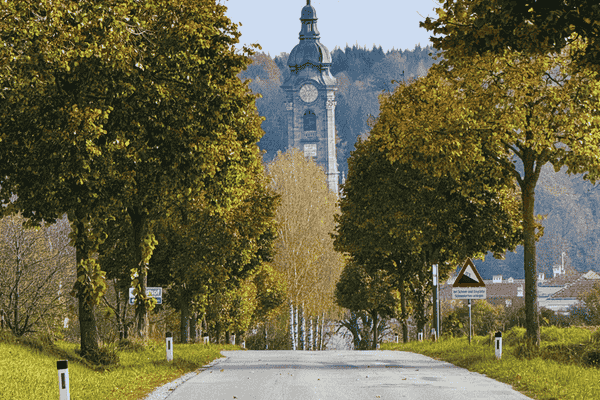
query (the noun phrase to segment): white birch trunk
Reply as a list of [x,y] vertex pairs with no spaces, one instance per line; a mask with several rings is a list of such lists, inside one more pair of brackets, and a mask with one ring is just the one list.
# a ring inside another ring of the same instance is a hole
[[297,350],[298,348],[299,343],[298,328],[298,306],[295,306],[294,309],[294,337],[295,343],[294,350]]
[[308,338],[309,345],[309,349],[311,352],[314,348],[313,344],[314,346],[313,337],[314,339],[313,332],[313,318],[311,317],[309,317],[310,326],[309,329],[309,340]]
[[304,304],[303,304],[300,311],[300,331],[301,350],[307,350],[306,341],[306,326],[305,319]]
[[323,350],[324,332],[324,319],[325,321],[324,314],[325,314],[323,311],[321,318],[321,332],[320,339],[319,350]]
[[295,326],[294,321],[294,308],[292,303],[290,300],[290,334],[291,346],[292,350],[296,350],[295,336],[294,327]]

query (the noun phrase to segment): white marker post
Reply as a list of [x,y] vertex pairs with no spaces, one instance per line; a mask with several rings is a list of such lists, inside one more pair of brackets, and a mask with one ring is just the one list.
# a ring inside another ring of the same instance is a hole
[[166,336],[166,360],[169,361],[173,361],[173,340],[172,333],[167,331]]
[[496,359],[501,359],[502,351],[502,333],[498,331],[495,335],[495,353]]
[[69,382],[68,367],[68,360],[61,360],[57,362],[58,377],[59,387],[59,400],[70,400]]
[[203,339],[203,343],[206,344],[204,345],[209,344],[209,336],[204,336]]
[[244,340],[241,344],[241,347],[245,349],[245,342]]
[[398,343],[399,341],[399,335],[395,335],[395,342]]
[[423,332],[418,332],[418,341],[421,341],[419,342],[423,341]]

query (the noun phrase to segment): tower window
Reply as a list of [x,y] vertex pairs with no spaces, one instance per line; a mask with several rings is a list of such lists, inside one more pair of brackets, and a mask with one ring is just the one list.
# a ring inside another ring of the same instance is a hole
[[304,115],[303,119],[304,131],[316,131],[316,116],[311,110],[307,110]]

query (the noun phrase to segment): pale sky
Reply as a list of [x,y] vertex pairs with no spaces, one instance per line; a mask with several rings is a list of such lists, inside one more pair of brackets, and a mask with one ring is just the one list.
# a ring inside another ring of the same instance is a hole
[[[411,50],[418,44],[424,47],[430,44],[429,38],[432,34],[419,26],[419,22],[424,20],[427,16],[436,17],[435,9],[438,3],[433,0],[311,0],[311,5],[315,8],[318,20],[317,26],[321,36],[321,42],[331,51],[337,46],[343,49],[347,44],[351,47],[357,44],[361,47],[365,46],[369,49],[380,44],[385,52],[392,49]],[[243,23],[239,29],[241,33],[239,49],[244,44],[260,43],[264,52],[274,57],[282,52],[289,53],[299,41],[298,37],[301,25],[300,18],[302,8],[306,5],[306,0],[220,0],[229,10],[225,14],[235,23]]]

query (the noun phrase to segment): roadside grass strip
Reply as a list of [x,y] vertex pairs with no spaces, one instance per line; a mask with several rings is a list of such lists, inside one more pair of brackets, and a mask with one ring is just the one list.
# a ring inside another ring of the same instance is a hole
[[502,356],[499,361],[495,357],[493,344],[488,337],[475,336],[469,346],[467,337],[453,338],[443,338],[436,343],[430,341],[402,343],[385,343],[381,345],[381,350],[396,350],[418,353],[465,368],[471,371],[480,373],[496,380],[510,385],[516,390],[532,398],[540,400],[600,399],[600,368],[585,365],[585,352],[598,349],[597,339],[600,331],[595,333],[581,328],[573,328],[563,329],[555,327],[541,327],[542,342],[540,355],[530,358],[519,359],[515,354],[524,335],[525,329],[517,328],[503,334]]
[[239,350],[239,346],[228,345],[174,344],[174,361],[166,362],[165,344],[151,343],[144,348],[122,350],[118,352],[120,363],[106,368],[91,366],[80,358],[75,351],[77,345],[58,341],[55,345],[40,350],[23,344],[0,342],[0,398],[15,400],[48,399],[59,399],[57,367],[56,360],[68,359],[71,399],[111,400],[115,399],[139,400],[145,397],[157,387],[172,381],[185,374],[196,370],[216,359],[222,357],[220,350]]

